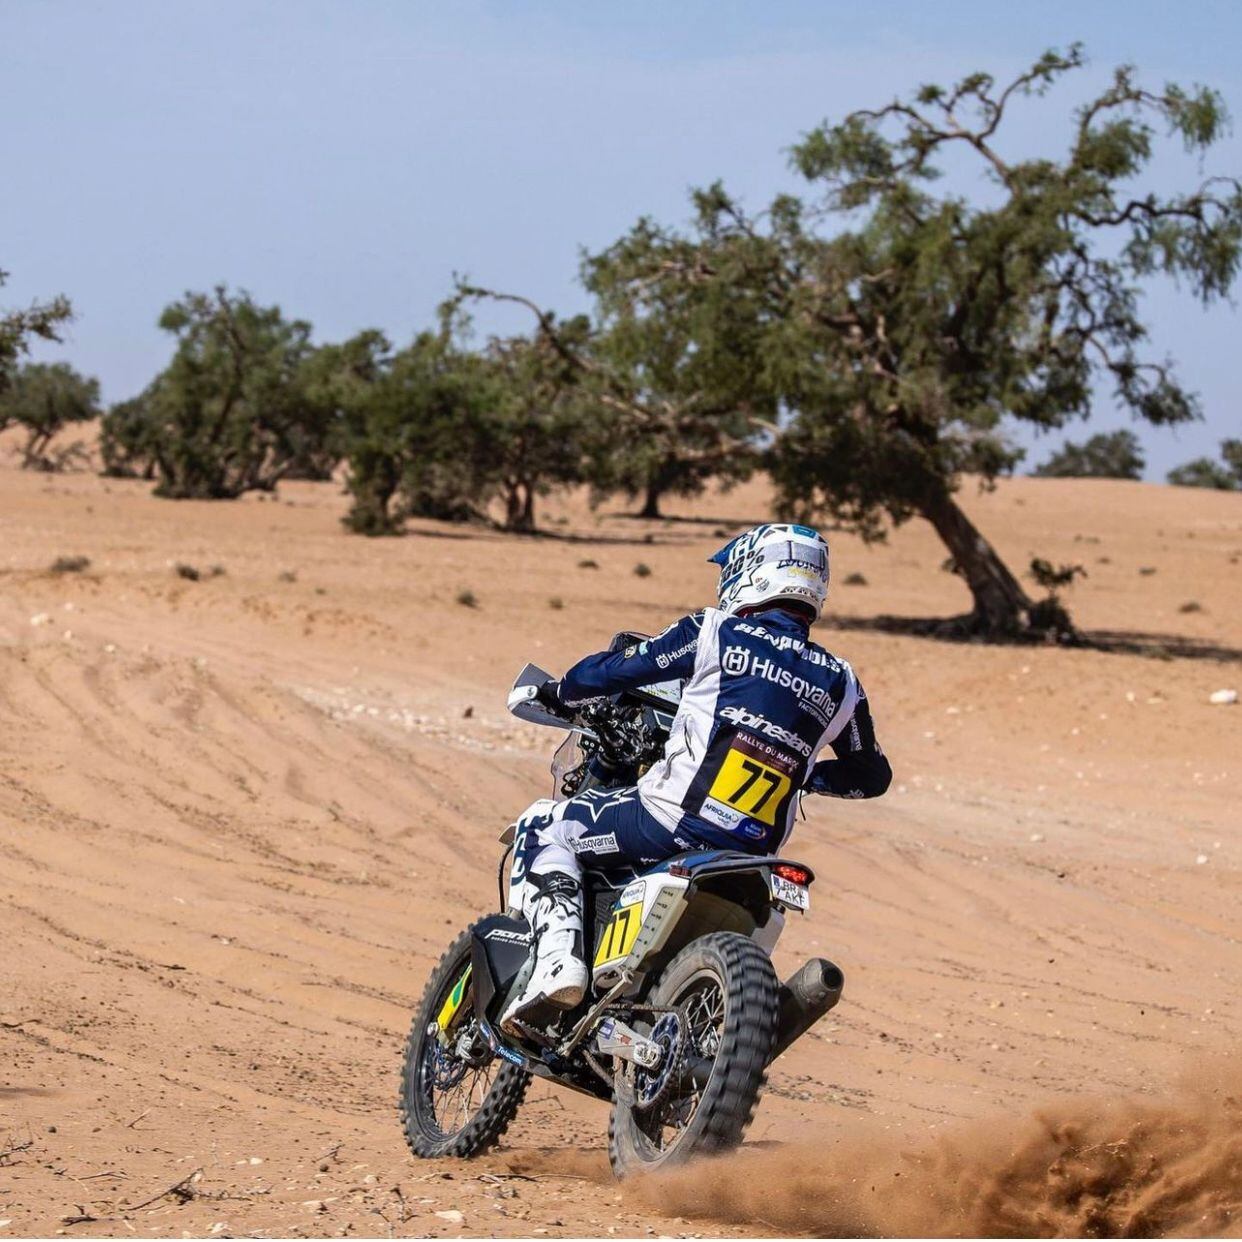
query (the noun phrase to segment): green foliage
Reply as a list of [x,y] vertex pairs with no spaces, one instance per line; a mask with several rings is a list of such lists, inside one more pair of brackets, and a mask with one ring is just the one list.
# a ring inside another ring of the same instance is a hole
[[[531,337],[497,338],[478,351],[465,350],[458,339],[449,313],[440,333],[423,333],[406,350],[378,359],[374,375],[344,400],[344,448],[350,464],[350,488],[355,500],[345,524],[361,534],[395,534],[408,515],[450,520],[482,519],[493,499],[503,502],[506,530],[534,530],[536,496],[582,478],[581,409],[573,377],[574,367],[543,329]],[[574,342],[586,334],[584,319],[557,326],[557,333]]]
[[[59,329],[74,316],[68,299],[58,297],[46,302],[36,303],[24,310],[0,312],[0,397],[13,383],[21,358],[28,353],[31,338],[60,342]],[[0,288],[6,283],[8,273],[0,269]],[[2,415],[0,415],[0,429],[3,429]]]
[[45,364],[28,363],[12,373],[6,386],[0,394],[0,431],[11,425],[24,428],[26,439],[23,449],[23,467],[47,470],[59,469],[81,446],[74,446],[55,454],[50,451],[51,441],[69,426],[92,420],[100,415],[98,381],[84,376],[65,363]]
[[313,468],[330,434],[330,409],[308,397],[303,370],[312,354],[307,322],[285,319],[278,307],[260,307],[247,293],[231,294],[221,285],[212,294],[190,293],[165,309],[159,322],[178,342],[172,359],[141,396],[116,408],[103,423],[103,452],[108,470],[139,470],[147,460],[154,463],[158,495],[171,498],[228,499],[250,490],[270,490],[297,469]]
[[1137,437],[1127,429],[1111,433],[1102,433],[1091,436],[1084,444],[1069,442],[1031,473],[1039,477],[1082,477],[1140,479],[1145,463]]
[[[1197,404],[1167,364],[1143,357],[1146,330],[1137,310],[1142,281],[1157,272],[1177,277],[1207,303],[1226,294],[1235,277],[1242,245],[1242,187],[1232,178],[1211,178],[1184,192],[1161,195],[1141,183],[1162,126],[1199,154],[1219,137],[1225,118],[1222,102],[1211,90],[1145,90],[1124,67],[1105,90],[1071,119],[1066,157],[1014,160],[998,145],[1009,105],[1021,95],[1041,95],[1084,61],[1077,47],[1065,54],[1050,52],[1003,88],[984,73],[819,127],[793,148],[794,165],[812,185],[812,202],[782,195],[761,214],[750,215],[718,184],[696,194],[697,219],[685,235],[640,224],[627,251],[626,279],[646,305],[693,305],[695,341],[740,341],[747,369],[735,402],[740,410],[760,393],[785,414],[768,456],[783,512],[806,518],[827,516],[872,538],[917,513],[933,523],[974,594],[974,627],[996,635],[1035,629],[1027,594],[953,498],[963,474],[974,474],[987,486],[1021,459],[1006,436],[1006,419],[1050,430],[1090,413],[1095,379],[1110,379],[1117,401],[1148,422],[1171,425],[1197,416]],[[993,187],[976,201],[935,190],[941,161],[958,152],[978,161]]]
[[1242,490],[1242,440],[1228,439],[1221,442],[1221,462],[1204,457],[1195,459],[1169,471],[1166,480],[1172,485],[1205,488],[1228,491]]

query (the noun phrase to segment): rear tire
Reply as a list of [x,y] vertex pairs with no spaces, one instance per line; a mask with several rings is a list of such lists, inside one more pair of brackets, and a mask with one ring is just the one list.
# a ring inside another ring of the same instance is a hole
[[470,929],[458,936],[437,965],[426,986],[405,1045],[399,1103],[399,1111],[407,1143],[414,1155],[424,1158],[475,1156],[496,1145],[515,1115],[529,1086],[530,1074],[502,1059],[490,1057],[475,1064],[456,1055],[457,1037],[473,1023],[473,989],[469,986],[461,1002],[462,1021],[453,1026],[448,1049],[442,1047],[432,1032],[443,1005],[471,961],[472,939]]
[[766,1069],[776,1035],[779,983],[768,955],[751,940],[736,933],[717,932],[692,942],[666,967],[649,999],[653,1006],[678,1009],[688,1016],[690,1029],[684,1056],[699,1066],[699,1073],[671,1092],[659,1105],[645,1112],[614,1098],[609,1127],[609,1157],[615,1175],[620,1177],[681,1163],[695,1156],[718,1153],[738,1146],[752,1118],[766,1078]]

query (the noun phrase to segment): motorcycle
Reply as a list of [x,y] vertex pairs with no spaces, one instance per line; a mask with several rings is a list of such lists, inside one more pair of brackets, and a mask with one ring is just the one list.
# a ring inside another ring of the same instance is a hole
[[[404,1049],[399,1109],[407,1144],[418,1158],[471,1157],[496,1145],[518,1111],[533,1076],[610,1103],[608,1158],[618,1178],[729,1149],[740,1143],[757,1106],[769,1065],[839,1001],[844,981],[838,966],[813,958],[781,984],[770,959],[789,912],[807,912],[813,871],[792,859],[709,849],[681,853],[647,869],[585,873],[584,880],[584,949],[591,968],[590,986],[580,1007],[522,1026],[521,1038],[501,1032],[497,1020],[511,998],[522,991],[533,968],[531,927],[513,908],[477,920],[448,947],[427,984]],[[551,676],[530,663],[519,674],[508,700],[510,712],[525,721],[567,731],[552,763],[554,795],[563,799],[589,790],[628,787],[663,753],[680,697],[680,683],[664,682],[596,701],[561,716],[539,701],[538,690]],[[501,910],[507,907],[506,867],[516,830],[505,831],[498,876]],[[624,632],[613,638],[613,651],[643,640],[643,635]]]

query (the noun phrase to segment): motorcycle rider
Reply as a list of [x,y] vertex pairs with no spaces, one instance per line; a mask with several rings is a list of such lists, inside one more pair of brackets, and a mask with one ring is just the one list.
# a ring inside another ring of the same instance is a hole
[[[526,916],[534,932],[535,967],[525,988],[500,1018],[510,1034],[521,1034],[519,1024],[581,1003],[589,979],[583,952],[582,871],[628,864],[644,867],[686,850],[705,848],[776,854],[790,834],[802,792],[854,799],[881,796],[891,782],[891,768],[878,744],[865,695],[850,665],[809,640],[809,627],[821,614],[829,583],[829,547],[819,532],[802,525],[762,524],[730,541],[709,560],[719,565],[718,605],[684,617],[653,638],[622,649],[588,656],[538,691],[542,702],[561,713],[596,698],[659,682],[682,681],[682,694],[663,756],[631,787],[587,792],[566,800],[534,802],[517,822],[509,905]],[[827,746],[835,758],[818,759]]]

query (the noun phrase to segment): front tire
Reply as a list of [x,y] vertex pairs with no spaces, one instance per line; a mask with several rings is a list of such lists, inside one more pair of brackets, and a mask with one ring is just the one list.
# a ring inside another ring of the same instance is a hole
[[657,1008],[677,1008],[686,1018],[685,1069],[676,1088],[647,1111],[615,1098],[609,1125],[609,1156],[614,1173],[619,1177],[681,1163],[694,1156],[723,1152],[738,1145],[753,1117],[776,1036],[779,983],[769,957],[751,940],[736,933],[717,932],[690,943],[664,970],[649,1000]]
[[524,1070],[483,1051],[481,1036],[476,1042],[480,1051],[465,1059],[457,1052],[463,1036],[468,1044],[472,1026],[478,1030],[473,1011],[473,988],[467,983],[445,1048],[436,1036],[437,1019],[471,963],[472,937],[469,929],[458,936],[437,965],[426,986],[405,1045],[399,1103],[399,1111],[407,1143],[414,1155],[424,1158],[476,1156],[494,1146],[510,1124],[524,1098],[531,1076]]

